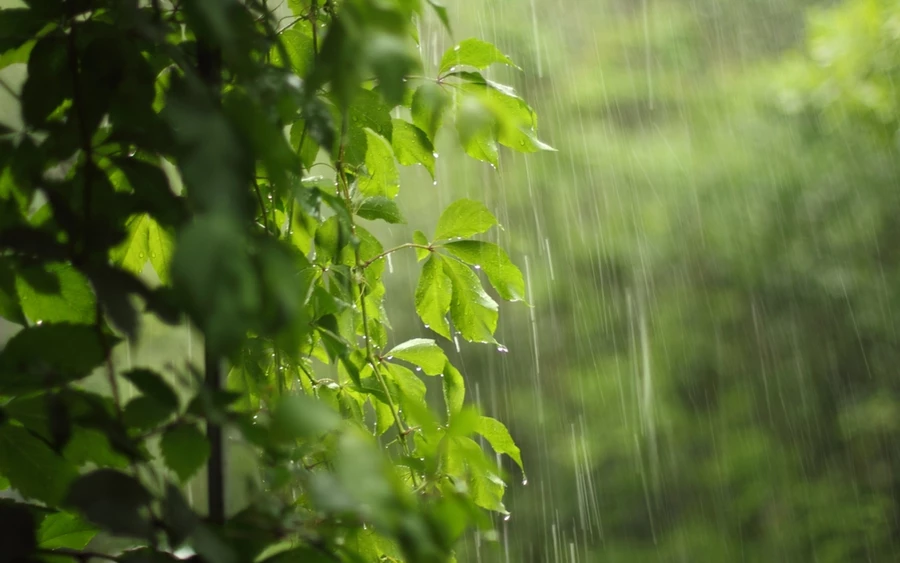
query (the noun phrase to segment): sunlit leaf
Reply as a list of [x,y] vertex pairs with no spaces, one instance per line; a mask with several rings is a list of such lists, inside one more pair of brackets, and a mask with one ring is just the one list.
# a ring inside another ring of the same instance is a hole
[[492,44],[476,38],[469,38],[450,48],[442,56],[439,71],[441,75],[456,66],[467,66],[479,69],[483,69],[495,63],[499,63],[519,69],[513,61]]
[[416,365],[428,375],[437,375],[441,374],[447,359],[442,349],[436,344],[434,340],[428,339],[418,338],[409,340],[394,347],[385,354],[388,358],[399,359]]
[[453,287],[449,278],[443,269],[442,258],[433,254],[424,264],[417,286],[415,294],[415,305],[417,313],[425,324],[432,330],[446,338],[450,339],[450,330],[446,315],[450,311],[451,299]]
[[397,160],[400,164],[408,166],[416,164],[422,164],[433,178],[435,173],[435,162],[434,149],[425,132],[414,125],[402,119],[394,119],[393,124],[393,137],[392,144]]
[[62,263],[53,263],[42,268],[34,267],[21,270],[16,278],[16,288],[24,314],[33,322],[59,322],[92,323],[96,316],[96,301],[88,280],[71,265]]
[[498,306],[484,290],[476,275],[466,266],[454,260],[443,260],[443,270],[452,283],[453,289],[450,308],[450,313],[454,326],[466,340],[476,342],[495,343],[493,334],[496,329],[498,317]]
[[392,198],[397,195],[399,188],[399,176],[394,159],[393,151],[387,140],[367,127],[365,131],[367,139],[367,150],[365,160],[366,171],[359,179],[358,183],[360,192],[368,196],[377,196]]
[[491,446],[496,453],[508,455],[519,467],[524,473],[524,468],[519,447],[514,442],[505,425],[493,418],[482,416],[479,420],[476,430]]
[[485,232],[498,223],[495,216],[480,202],[467,199],[460,199],[449,205],[441,214],[435,231],[434,240],[451,240],[457,238],[466,238]]
[[504,250],[495,244],[479,241],[466,240],[446,243],[441,247],[457,258],[479,270],[484,271],[491,284],[502,298],[509,301],[517,301],[524,300],[525,290],[525,283],[521,271],[512,263]]
[[49,549],[64,548],[82,550],[98,532],[96,528],[74,514],[63,512],[59,512],[48,516],[42,521],[38,533],[38,544],[41,549]]
[[357,210],[357,215],[363,218],[371,220],[381,219],[389,223],[396,224],[403,224],[406,222],[399,208],[394,200],[381,196],[375,196],[364,199]]

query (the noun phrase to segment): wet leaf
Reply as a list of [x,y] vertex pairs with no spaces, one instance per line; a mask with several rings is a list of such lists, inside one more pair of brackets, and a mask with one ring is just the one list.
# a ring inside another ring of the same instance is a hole
[[451,240],[455,238],[467,238],[477,234],[483,233],[498,224],[493,214],[480,202],[467,199],[462,199],[454,202],[443,211],[440,217],[435,231],[434,240]]

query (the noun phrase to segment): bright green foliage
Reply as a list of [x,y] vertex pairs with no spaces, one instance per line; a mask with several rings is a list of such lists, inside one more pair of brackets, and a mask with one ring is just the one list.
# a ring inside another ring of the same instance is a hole
[[[0,13],[0,64],[28,63],[20,107],[25,129],[0,136],[0,316],[21,327],[0,353],[0,481],[25,501],[0,504],[4,562],[59,556],[88,560],[87,542],[111,544],[109,559],[124,562],[173,560],[162,548],[192,547],[201,561],[223,563],[251,561],[446,562],[467,529],[491,527],[484,509],[503,512],[504,481],[486,453],[470,436],[480,432],[496,451],[522,460],[501,423],[479,425],[464,404],[465,380],[435,341],[423,337],[396,344],[386,312],[384,277],[389,254],[414,248],[423,265],[415,295],[415,309],[438,335],[494,343],[498,305],[481,284],[480,269],[503,300],[524,300],[523,276],[499,246],[470,239],[498,224],[492,213],[474,200],[458,200],[440,216],[432,242],[418,230],[408,243],[387,249],[359,220],[406,223],[398,199],[401,166],[421,165],[435,177],[435,134],[452,118],[468,153],[498,165],[500,145],[524,152],[550,148],[537,141],[535,112],[508,87],[448,67],[516,66],[493,45],[471,38],[448,50],[435,74],[419,59],[415,21],[428,7],[447,26],[447,11],[437,0],[292,1],[273,9],[264,2],[118,2],[87,0],[80,2],[34,2]],[[188,324],[203,335],[204,369],[172,365],[163,370],[118,365],[117,345],[135,342],[148,315],[170,325]],[[215,477],[223,442],[242,449],[227,462],[249,463],[256,473],[246,500],[228,498]],[[191,506],[180,489],[206,465],[209,508]],[[423,376],[441,376],[447,417],[434,415]],[[480,116],[475,125],[450,100]],[[224,389],[218,379],[219,364],[228,366]]]

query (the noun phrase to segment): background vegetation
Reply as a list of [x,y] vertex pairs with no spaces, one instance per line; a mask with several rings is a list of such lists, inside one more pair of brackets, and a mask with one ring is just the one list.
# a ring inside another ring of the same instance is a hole
[[[491,235],[523,270],[531,308],[502,307],[498,338],[509,352],[445,345],[445,352],[471,382],[470,395],[486,413],[508,422],[528,469],[527,483],[513,479],[505,503],[511,518],[495,517],[499,540],[471,534],[458,552],[459,561],[597,562],[780,561],[895,561],[898,556],[900,408],[896,309],[900,303],[897,136],[900,5],[893,0],[787,1],[643,0],[496,0],[448,4],[456,34],[491,39],[526,71],[496,68],[488,76],[515,84],[541,115],[541,136],[560,151],[532,156],[501,152],[501,168],[463,161],[448,137],[437,138],[436,185],[424,170],[404,170],[404,180],[416,186],[399,197],[411,227],[428,231],[443,206],[462,196],[486,201],[506,229]],[[413,308],[413,257],[395,256],[384,281],[395,300],[388,311],[398,341],[427,334]],[[198,354],[185,331],[159,330],[130,356],[154,365]],[[451,42],[431,20],[420,29],[422,58],[435,65]],[[378,236],[404,241],[397,229],[385,227]],[[202,503],[202,478],[193,482],[196,502]]]

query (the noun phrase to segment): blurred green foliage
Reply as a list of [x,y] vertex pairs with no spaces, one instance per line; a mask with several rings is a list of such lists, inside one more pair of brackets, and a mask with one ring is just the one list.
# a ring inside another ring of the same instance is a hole
[[491,547],[473,537],[465,553],[466,561],[820,561],[895,561],[898,553],[900,406],[896,312],[900,303],[897,131],[898,2],[883,0],[847,0],[841,3],[684,1],[522,2],[498,0],[453,24],[459,29],[480,29],[531,74],[507,74],[542,115],[542,132],[561,152],[530,162],[502,153],[500,173],[475,166],[437,172],[446,199],[490,188],[488,197],[505,205],[501,240],[524,270],[533,310],[511,311],[499,332],[510,354],[463,352],[468,376],[476,376],[482,406],[509,422],[529,468],[528,485],[511,487],[502,541]]

